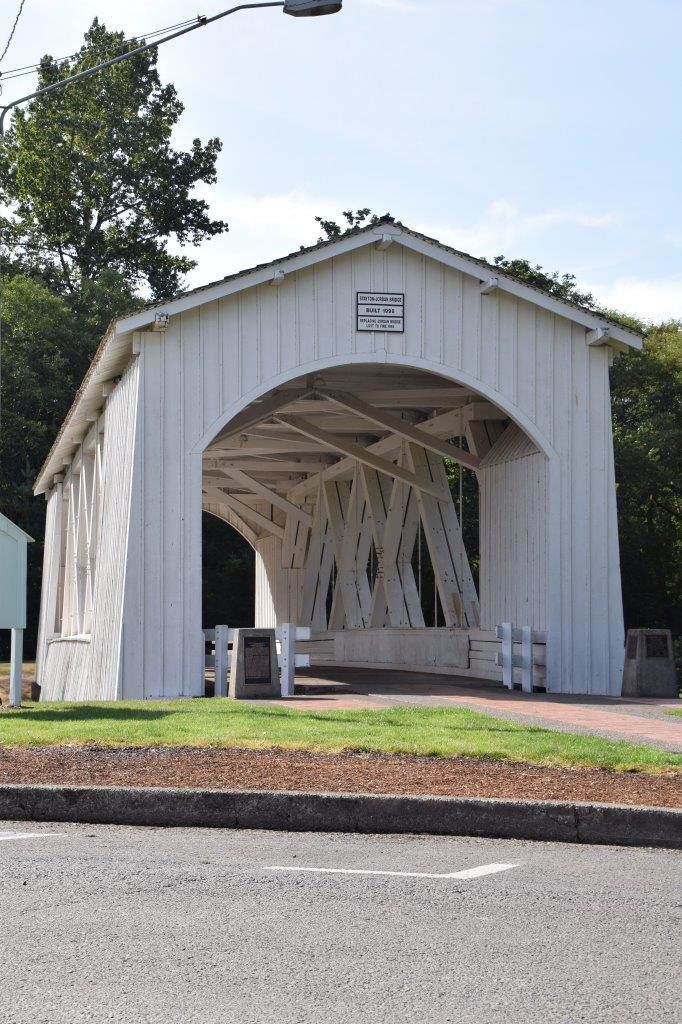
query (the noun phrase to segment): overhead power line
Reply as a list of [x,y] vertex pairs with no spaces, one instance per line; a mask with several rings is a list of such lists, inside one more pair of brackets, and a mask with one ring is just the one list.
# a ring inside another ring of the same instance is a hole
[[[121,41],[120,45],[124,46],[138,41],[142,39],[150,40],[160,35],[178,28],[182,28],[197,21],[197,16],[185,21],[145,33],[140,33]],[[40,68],[42,61],[37,62],[0,73],[0,81],[4,83],[13,79],[35,74]],[[67,55],[52,59],[52,64],[60,64],[66,61],[71,60],[78,56],[78,51]]]
[[25,0],[20,0],[19,7],[10,33],[4,49],[0,57],[0,64],[8,52],[8,51],[15,33],[20,18],[25,4]]

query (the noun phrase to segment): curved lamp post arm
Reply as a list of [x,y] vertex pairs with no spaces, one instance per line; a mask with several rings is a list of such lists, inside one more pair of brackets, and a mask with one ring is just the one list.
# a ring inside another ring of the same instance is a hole
[[278,0],[278,2],[266,2],[244,3],[210,17],[198,16],[195,23],[150,43],[145,43],[134,49],[126,52],[69,77],[61,80],[18,99],[0,108],[0,136],[4,136],[4,126],[5,118],[9,110],[32,99],[48,94],[62,87],[77,81],[85,79],[98,72],[115,64],[200,28],[208,25],[229,15],[248,9],[280,7],[286,7],[284,0]]
[[[153,42],[143,44],[133,49],[71,76],[49,85],[0,107],[0,138],[4,137],[4,123],[8,111],[30,100],[53,92],[74,82],[85,79],[98,72],[115,64],[226,17],[243,10],[276,7],[283,8],[284,13],[297,17],[311,17],[336,13],[342,9],[342,0],[273,0],[273,2],[254,2],[240,4],[210,17],[197,16],[195,23],[171,33]],[[1,361],[0,364],[0,423],[2,412],[1,381]],[[1,316],[0,318],[0,353],[1,351]],[[2,303],[2,293],[0,289],[0,307]]]

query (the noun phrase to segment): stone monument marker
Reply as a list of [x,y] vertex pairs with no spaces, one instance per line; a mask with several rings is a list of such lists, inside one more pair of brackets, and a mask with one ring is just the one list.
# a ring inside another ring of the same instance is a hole
[[228,696],[232,699],[239,699],[279,697],[281,695],[275,633],[275,629],[264,629],[247,628],[235,630],[233,642]]
[[627,635],[622,691],[622,696],[660,698],[677,698],[679,691],[679,686],[673,654],[671,631],[662,629],[630,629]]

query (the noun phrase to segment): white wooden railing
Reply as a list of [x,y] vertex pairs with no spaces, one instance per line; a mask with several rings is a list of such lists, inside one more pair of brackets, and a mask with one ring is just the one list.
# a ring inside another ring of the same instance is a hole
[[[309,641],[311,637],[311,627],[302,627],[287,623],[277,627],[275,631],[281,683],[281,693],[283,697],[294,695],[295,675],[296,668],[310,668],[310,656],[306,654],[297,654],[295,650],[296,642]],[[234,639],[235,630],[225,625],[220,625],[203,631],[205,645],[211,645],[211,653],[205,654],[205,667],[215,669],[215,696],[227,696],[232,653],[231,649]]]
[[[496,655],[496,664],[502,668],[504,686],[510,689],[514,688],[514,669],[520,670],[522,691],[528,693],[532,693],[534,689],[534,667],[533,644],[544,641],[544,635],[535,634],[530,626],[515,628],[512,623],[503,623],[496,627],[496,635],[500,643],[500,649]],[[521,645],[521,653],[514,653],[514,644]]]

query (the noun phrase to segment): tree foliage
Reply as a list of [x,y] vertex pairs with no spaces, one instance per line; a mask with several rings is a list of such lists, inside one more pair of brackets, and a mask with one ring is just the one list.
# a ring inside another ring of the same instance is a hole
[[80,381],[85,360],[81,351],[82,340],[68,304],[63,297],[52,294],[43,282],[16,275],[2,285],[3,397],[2,426],[0,433],[0,510],[32,536],[37,543],[29,545],[28,614],[30,647],[37,623],[45,510],[44,500],[32,497],[32,486],[39,468],[47,454]]
[[592,294],[579,289],[574,275],[566,273],[562,275],[556,272],[547,272],[538,264],[532,265],[527,259],[508,259],[502,255],[493,258],[493,264],[500,269],[518,278],[528,284],[539,288],[553,296],[573,302],[585,307],[596,309],[596,303]]
[[667,627],[682,633],[682,322],[669,322],[648,330],[643,350],[617,358],[612,369],[612,402],[623,586],[626,622],[632,626]]
[[390,214],[386,214],[382,217],[374,213],[368,208],[362,208],[355,211],[351,210],[342,211],[341,217],[345,224],[320,216],[314,218],[325,234],[318,239],[318,243],[340,237],[346,231],[375,224],[382,220],[393,220]]
[[[155,298],[165,298],[177,291],[183,274],[196,265],[190,257],[169,252],[168,241],[194,245],[227,229],[224,222],[210,219],[207,202],[191,194],[196,184],[216,181],[215,164],[222,143],[214,137],[205,146],[196,138],[189,153],[176,150],[170,145],[171,133],[184,108],[172,84],[162,85],[158,74],[156,50],[152,49],[53,93],[33,100],[27,110],[17,110],[0,155],[0,200],[14,211],[4,224],[11,252],[22,268],[39,269],[51,288],[60,293],[84,297],[88,284],[100,282],[105,272],[117,272],[131,293],[148,288]],[[95,19],[75,60],[57,63],[48,55],[41,60],[39,86],[44,87],[135,47],[119,32],[110,32]]]
[[[196,265],[187,255],[171,252],[169,245],[194,245],[227,229],[224,222],[210,219],[207,202],[192,195],[196,184],[215,182],[220,140],[213,138],[205,146],[196,138],[188,152],[173,149],[169,140],[183,109],[174,87],[160,82],[154,49],[32,102],[26,110],[17,110],[0,148],[0,238],[3,337],[2,426],[0,437],[0,509],[37,540],[29,549],[29,627],[27,651],[31,649],[37,623],[45,501],[32,497],[31,487],[66,414],[97,345],[110,320],[139,306],[144,297],[165,298],[179,290],[183,274]],[[38,86],[48,85],[132,48],[121,33],[111,32],[95,19],[75,60],[57,63],[47,56],[42,59]]]

